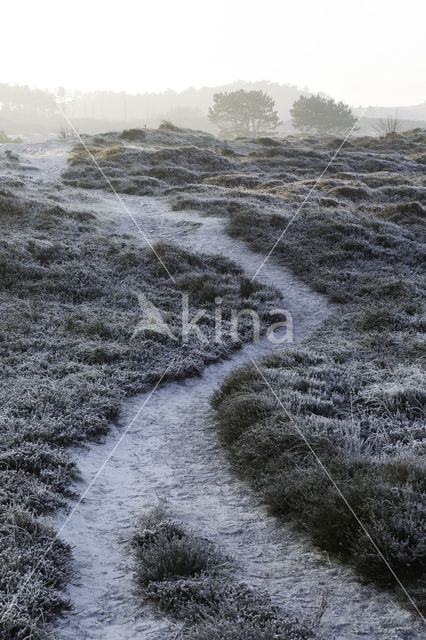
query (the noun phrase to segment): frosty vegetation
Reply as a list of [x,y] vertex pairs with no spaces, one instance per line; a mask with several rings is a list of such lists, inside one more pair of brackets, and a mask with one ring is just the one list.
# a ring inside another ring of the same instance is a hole
[[[422,444],[424,440],[424,377],[422,371],[424,316],[424,242],[425,190],[422,174],[426,136],[420,131],[378,140],[359,139],[347,144],[277,247],[275,257],[317,290],[341,305],[341,311],[301,347],[262,361],[262,372],[338,485],[397,575],[420,605],[425,564],[423,521],[425,488]],[[251,366],[232,373],[213,398],[219,432],[238,470],[260,487],[273,512],[286,519],[292,518],[308,531],[316,544],[355,566],[365,576],[386,585],[396,586],[391,574],[366,535],[325,476],[304,441],[257,372]],[[275,175],[267,189],[256,189],[256,197],[267,192],[266,207],[256,203],[250,191],[246,195],[252,205],[229,212],[229,233],[245,239],[251,246],[266,253],[275,242],[287,220],[314,183],[315,172],[320,173],[325,159],[322,149],[337,143],[313,139],[294,150],[274,145]],[[292,177],[277,176],[281,160],[287,171],[292,167]],[[269,164],[272,156],[260,150],[259,162]],[[274,212],[279,198],[287,215]]]
[[[119,191],[168,195],[175,209],[186,209],[226,217],[229,235],[244,239],[252,248],[266,255],[306,197],[310,197],[270,258],[287,266],[303,280],[341,306],[340,311],[303,346],[262,361],[261,369],[324,463],[395,572],[420,604],[421,577],[425,567],[425,549],[421,517],[424,509],[424,479],[421,450],[424,433],[423,417],[425,397],[421,361],[424,351],[423,273],[425,198],[424,170],[426,133],[420,129],[379,138],[359,137],[347,141],[320,182],[316,181],[343,140],[335,137],[245,138],[224,142],[199,132],[165,128],[161,131],[133,132],[106,135],[88,140],[94,154]],[[212,398],[219,432],[238,470],[261,490],[275,514],[295,520],[309,533],[316,544],[357,567],[364,576],[394,588],[395,582],[382,559],[331,485],[253,366],[234,372]],[[76,148],[64,180],[89,187],[103,186],[81,150]]]
[[183,623],[179,636],[188,640],[308,640],[317,637],[312,629],[312,621],[301,622],[287,615],[272,604],[267,594],[253,590],[235,579],[232,559],[224,556],[208,539],[189,529],[181,522],[174,520],[166,510],[158,507],[141,518],[133,538],[133,544],[136,561],[136,574],[142,598],[154,602],[160,610],[172,618]]
[[[315,189],[272,256],[339,305],[341,311],[304,345],[263,360],[260,367],[411,594],[419,596],[425,553],[421,519],[424,491],[421,456],[425,394],[420,363],[424,354],[421,259],[423,252],[425,133],[419,130],[378,138],[357,138],[347,142],[320,182],[315,183],[342,139],[330,137],[249,138],[224,142],[204,133],[182,130],[167,122],[158,130],[132,130],[86,138],[86,142],[119,193],[165,195],[176,210],[184,208],[225,217],[229,232],[265,255],[315,184]],[[214,298],[221,295],[227,305],[266,312],[277,303],[277,293],[258,286],[250,287],[238,266],[222,258],[207,258],[164,244],[156,248],[177,282],[174,286],[153,254],[131,240],[103,228],[93,214],[62,209],[50,199],[42,204],[26,193],[25,181],[0,176],[0,212],[2,231],[0,245],[1,353],[2,357],[0,471],[1,480],[0,639],[41,637],[44,623],[67,606],[62,589],[69,577],[69,549],[56,539],[46,516],[65,501],[75,469],[66,447],[104,434],[118,417],[123,397],[152,387],[176,355],[165,379],[176,379],[200,372],[205,364],[231,353],[232,342],[180,345],[154,333],[132,334],[140,318],[137,294],[145,293],[173,327],[182,292],[191,292],[193,303],[206,309],[203,330],[214,335]],[[392,577],[358,525],[334,491],[254,368],[245,368],[228,377],[213,399],[219,433],[238,471],[260,488],[275,514],[297,521],[318,545],[355,566],[369,578],[393,586]],[[85,188],[109,188],[81,146],[75,147],[63,182]],[[228,586],[233,615],[239,618],[240,592]],[[194,638],[214,638],[199,622],[190,630]],[[226,617],[220,619],[224,638],[238,638]],[[211,560],[190,580],[210,580]],[[266,639],[266,633],[243,629],[240,637]],[[215,551],[199,542],[201,563]],[[1,155],[1,163],[20,163],[14,152]],[[251,328],[243,326],[242,341],[251,337]]]
[[[5,175],[0,176],[0,215],[2,230],[0,245],[0,301],[2,309],[0,340],[2,375],[0,390],[0,518],[1,540],[0,563],[0,640],[43,637],[44,623],[68,606],[62,590],[69,577],[69,549],[54,537],[56,532],[45,517],[70,497],[70,482],[77,471],[66,447],[104,435],[119,417],[121,402],[127,396],[152,388],[172,361],[164,380],[174,380],[199,373],[205,365],[226,355],[252,337],[250,324],[241,323],[241,342],[233,343],[224,335],[223,343],[191,341],[185,346],[156,333],[144,331],[132,337],[141,315],[137,294],[144,293],[173,328],[180,321],[181,292],[191,292],[190,303],[207,311],[199,324],[207,335],[214,336],[214,296],[222,296],[224,306],[239,309],[253,306],[266,312],[277,304],[277,293],[261,286],[251,287],[248,301],[246,280],[237,266],[226,259],[191,254],[167,244],[155,248],[177,280],[174,285],[153,253],[141,247],[129,237],[112,233],[90,213],[65,210],[47,198],[42,204],[26,189],[25,181]],[[19,166],[19,157],[10,151],[0,156],[2,166]],[[224,312],[224,326],[229,323]]]

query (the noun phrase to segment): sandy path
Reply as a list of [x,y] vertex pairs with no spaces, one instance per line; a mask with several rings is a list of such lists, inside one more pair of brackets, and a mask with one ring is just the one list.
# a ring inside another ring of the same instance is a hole
[[[77,577],[68,590],[76,612],[62,621],[59,630],[61,638],[126,640],[161,639],[170,625],[148,609],[141,611],[133,589],[128,539],[136,516],[162,499],[166,499],[179,518],[195,526],[217,543],[224,551],[236,557],[242,580],[268,590],[276,602],[299,616],[315,611],[324,592],[329,603],[323,619],[324,637],[349,640],[357,638],[403,639],[420,638],[421,632],[408,612],[391,602],[389,596],[369,586],[361,586],[350,570],[331,564],[320,554],[314,551],[289,529],[278,528],[273,518],[267,517],[250,489],[231,474],[212,425],[209,399],[213,391],[228,372],[248,359],[270,352],[273,346],[265,340],[246,347],[227,361],[207,367],[202,377],[166,385],[156,391],[121,443],[104,471],[65,529],[63,536],[73,547]],[[152,241],[172,240],[186,247],[208,253],[222,253],[239,263],[251,277],[263,258],[225,235],[221,219],[201,217],[189,212],[171,212],[166,200],[123,196],[126,203]],[[286,308],[293,314],[295,341],[300,341],[321,324],[331,309],[324,299],[311,291],[285,270],[268,262],[258,279],[283,291]],[[99,212],[107,220],[114,219],[120,230],[139,236],[114,196],[101,192],[81,192],[75,189],[63,189],[57,193],[62,202]],[[75,453],[82,478],[78,490],[83,491],[119,438],[121,432],[115,428],[104,443]],[[58,166],[65,160],[59,144],[57,161],[49,147],[48,154],[28,152],[28,159],[39,167],[38,189],[51,189],[59,177]],[[125,402],[121,423],[127,424],[147,398],[142,394]]]

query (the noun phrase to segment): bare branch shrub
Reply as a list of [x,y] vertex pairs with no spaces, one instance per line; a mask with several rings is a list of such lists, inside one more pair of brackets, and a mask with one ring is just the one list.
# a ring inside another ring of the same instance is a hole
[[399,133],[402,125],[401,121],[398,117],[394,116],[378,120],[378,122],[372,127],[377,133],[380,137],[384,137],[388,135],[393,135]]
[[62,126],[58,128],[57,133],[59,139],[63,140],[67,140],[71,139],[75,136],[74,132],[70,127]]

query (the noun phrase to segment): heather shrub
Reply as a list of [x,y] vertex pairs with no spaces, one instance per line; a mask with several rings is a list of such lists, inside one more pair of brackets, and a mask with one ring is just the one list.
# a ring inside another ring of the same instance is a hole
[[417,201],[411,201],[409,202],[403,202],[396,204],[390,204],[377,211],[377,215],[397,224],[402,225],[407,225],[422,224],[426,214],[424,205]]
[[171,121],[167,120],[162,120],[159,126],[159,130],[163,130],[177,132],[182,132],[185,130],[181,128],[180,128],[172,123]]
[[119,138],[129,141],[140,141],[144,142],[146,139],[146,133],[144,130],[140,129],[128,129],[130,130],[125,130],[120,134]]
[[[264,365],[264,375],[268,376],[290,414],[296,416],[297,426],[284,413],[261,378],[253,381],[254,373],[247,368],[231,374],[212,399],[218,430],[237,470],[262,490],[266,501],[276,515],[293,519],[309,533],[314,543],[350,562],[365,575],[387,585],[392,585],[392,577],[383,559],[320,466],[312,450],[321,461],[397,575],[416,586],[425,569],[425,550],[422,521],[425,490],[423,469],[417,452],[424,435],[418,403],[420,390],[392,393],[393,402],[384,411],[382,404],[371,402],[377,393],[373,385],[363,386],[355,370],[350,378],[342,365],[332,367],[329,360],[299,357],[295,351],[283,357],[273,356]],[[385,373],[379,369],[377,377]]]
[[[396,574],[401,577],[420,606],[425,557],[421,519],[425,495],[423,462],[425,394],[421,360],[424,355],[424,271],[422,265],[424,238],[419,225],[424,213],[420,171],[407,154],[425,142],[410,133],[397,140],[358,139],[339,154],[339,159],[317,187],[321,195],[312,192],[309,202],[292,222],[271,257],[291,268],[300,278],[341,307],[303,346],[265,358],[259,366],[284,405],[285,412],[253,367],[244,367],[231,373],[211,397],[218,431],[236,470],[262,491],[267,504],[277,516],[293,520],[308,533],[314,543],[352,565],[367,578],[392,588],[396,584],[384,560],[319,465],[310,448],[314,450]],[[251,207],[247,196],[247,207],[228,214],[228,234],[244,239],[254,250],[268,252],[296,209],[277,217],[273,199],[264,210]],[[313,165],[301,149],[294,154],[291,145],[287,155],[299,172],[298,178],[278,189],[279,197],[291,203],[290,193],[302,195],[315,184],[315,176],[310,175]],[[371,151],[380,150],[380,159],[372,155]],[[327,200],[334,193],[338,198]]]
[[310,465],[296,467],[287,460],[287,469],[283,464],[280,476],[274,479],[274,483],[266,489],[266,496],[275,514],[290,515],[302,522],[316,544],[347,559],[350,558],[365,575],[392,584],[392,578],[383,559],[371,542],[370,535],[386,560],[401,579],[415,581],[424,573],[426,558],[422,528],[421,504],[418,497],[425,488],[415,460],[407,461],[407,467],[411,468],[404,483],[396,481],[392,474],[394,465],[390,463],[377,463],[367,458],[323,458],[322,461],[369,534],[365,532],[321,469],[312,461]]
[[265,593],[253,590],[246,585],[236,582],[233,576],[233,561],[220,553],[210,541],[185,527],[183,523],[172,520],[166,509],[160,508],[150,512],[142,517],[133,538],[136,567],[136,575],[143,597],[153,602],[164,612],[176,619],[182,620],[185,627],[185,637],[197,639],[222,638],[226,640],[236,638],[250,638],[264,640],[271,638],[282,638],[288,640],[306,640],[315,637],[308,622],[302,623],[282,612],[271,603],[269,596]]
[[[185,287],[174,286],[155,256],[135,243],[104,228],[90,212],[69,212],[56,205],[40,204],[17,194],[9,187],[0,193],[0,215],[3,221],[0,245],[0,302],[2,309],[0,328],[0,355],[2,363],[2,378],[0,384],[0,529],[4,531],[0,570],[5,579],[0,581],[0,615],[4,615],[0,635],[8,638],[41,637],[44,624],[68,605],[61,591],[67,580],[69,550],[54,539],[54,531],[46,527],[43,517],[64,504],[66,497],[71,497],[70,483],[76,475],[75,466],[66,448],[89,439],[99,439],[107,433],[112,423],[119,421],[121,404],[126,396],[145,391],[157,382],[175,355],[175,362],[163,380],[175,380],[201,372],[207,362],[215,361],[235,349],[250,336],[242,330],[236,345],[224,334],[224,344],[192,342],[187,346],[150,331],[134,332],[142,314],[137,295],[142,292],[160,309],[174,332],[180,333],[181,294]],[[194,276],[202,292],[201,283],[217,288],[228,305],[243,308],[247,303],[240,293],[239,268],[224,258],[202,257],[163,243],[157,250],[178,282]],[[201,326],[211,338],[214,333],[214,299],[201,293],[205,314]],[[176,542],[176,559],[187,552],[187,562],[202,562],[202,557]],[[275,306],[277,298],[270,289],[262,288],[265,319],[269,305]],[[27,571],[37,566],[37,557],[41,563],[28,587],[22,588]],[[26,525],[16,524],[24,513],[34,525],[30,535]],[[197,302],[191,299],[190,315]],[[57,566],[57,578],[52,577]]]
[[185,532],[180,525],[168,520],[159,523],[154,529],[143,530],[139,535],[134,537],[138,570],[138,581],[143,586],[147,586],[151,582],[161,582],[171,578],[188,577],[193,577],[208,570],[221,561],[220,557],[209,542],[198,538]]

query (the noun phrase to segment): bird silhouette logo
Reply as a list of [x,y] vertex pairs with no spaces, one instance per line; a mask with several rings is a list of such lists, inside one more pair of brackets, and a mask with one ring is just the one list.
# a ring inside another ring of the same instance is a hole
[[171,331],[169,326],[163,319],[161,314],[157,307],[143,294],[138,294],[138,302],[143,315],[142,319],[137,324],[133,333],[132,338],[144,331],[154,332],[168,337],[173,340],[178,340]]

